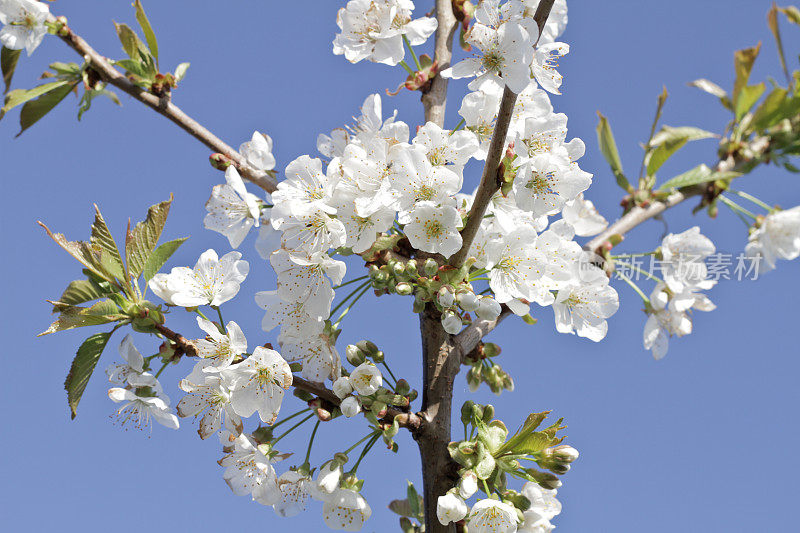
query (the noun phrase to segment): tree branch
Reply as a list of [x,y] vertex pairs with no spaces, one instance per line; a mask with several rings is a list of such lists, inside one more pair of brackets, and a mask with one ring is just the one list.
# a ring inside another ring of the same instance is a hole
[[[167,118],[213,151],[223,154],[230,159],[243,177],[268,192],[276,191],[276,180],[266,173],[256,170],[249,166],[241,155],[235,150],[185,113],[179,108],[170,102],[169,97],[158,97],[135,84],[113,66],[109,61],[95,50],[81,37],[65,26],[64,33],[60,38],[83,58],[99,75],[104,82],[119,89],[163,116]],[[50,15],[49,22],[55,22],[55,17]]]
[[457,353],[459,359],[462,363],[466,356],[472,352],[477,347],[481,340],[500,324],[505,318],[513,314],[508,307],[504,305],[501,313],[496,320],[479,320],[474,322],[455,336],[453,340],[454,349]]
[[[449,263],[456,267],[460,267],[466,259],[487,208],[494,194],[500,189],[503,177],[499,175],[500,165],[506,146],[506,139],[517,95],[505,86],[495,126],[481,177],[481,181],[475,194],[465,227],[461,230],[462,242],[462,248],[451,257]],[[534,18],[541,34],[555,0],[542,0],[539,4],[535,13]]]
[[[457,26],[456,16],[453,12],[452,0],[436,0],[436,16],[438,24],[436,34],[434,59],[438,66],[438,73],[449,67],[452,56],[453,37]],[[444,128],[444,122],[447,96],[448,80],[437,74],[432,80],[430,90],[422,95],[426,122],[433,122]]]

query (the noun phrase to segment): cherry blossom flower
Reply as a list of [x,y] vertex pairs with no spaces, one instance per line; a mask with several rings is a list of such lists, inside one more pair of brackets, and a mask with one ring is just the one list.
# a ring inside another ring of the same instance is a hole
[[444,330],[449,334],[454,335],[460,332],[463,326],[462,320],[460,316],[456,313],[450,310],[445,310],[441,316],[441,323]]
[[342,376],[333,381],[332,389],[335,395],[340,399],[344,399],[353,392],[353,388],[349,381],[349,376]]
[[537,236],[532,228],[523,226],[500,239],[494,241],[487,246],[487,263],[489,284],[498,302],[504,303],[516,298],[523,298],[529,300],[534,300],[540,298],[540,289],[533,283],[542,276],[546,258],[534,248]]
[[340,284],[346,270],[345,263],[330,258],[327,254],[318,252],[310,254],[297,253],[281,249],[270,255],[270,262],[277,275],[278,294],[284,301],[304,304],[305,309],[310,315],[321,318],[327,318],[330,313],[330,307],[335,294],[330,283]]
[[351,200],[344,200],[336,204],[337,212],[337,218],[345,228],[346,236],[345,247],[349,248],[355,253],[360,254],[369,249],[375,242],[379,234],[391,228],[395,218],[395,210],[389,207],[378,206],[378,209],[366,216],[362,216],[357,213],[356,204]]
[[225,429],[234,434],[241,434],[243,427],[241,417],[235,413],[230,403],[231,395],[229,384],[221,376],[205,374],[203,382],[198,384],[197,375],[191,375],[180,382],[180,389],[188,393],[177,405],[177,414],[181,417],[196,417],[202,415],[197,432],[202,440],[219,431],[224,424]]
[[530,66],[533,55],[533,42],[538,35],[532,35],[520,24],[512,21],[502,24],[498,29],[479,23],[474,24],[467,38],[468,42],[474,45],[482,52],[479,56],[466,59],[441,72],[441,76],[446,78],[485,77],[499,78],[510,90],[517,94],[523,91],[530,82]]
[[591,201],[584,198],[583,192],[573,200],[566,202],[562,210],[562,217],[567,223],[571,225],[576,235],[585,237],[597,235],[601,232],[608,226],[608,222],[596,209]]
[[303,155],[288,164],[285,170],[286,179],[278,183],[276,191],[271,194],[274,206],[271,211],[271,218],[275,229],[282,229],[284,218],[292,218],[312,214],[319,210],[329,214],[334,214],[335,210],[328,205],[333,189],[333,184],[322,170],[322,161],[317,158],[311,158],[307,155]]
[[281,500],[272,505],[276,514],[282,517],[292,517],[298,515],[306,509],[306,505],[309,498],[308,486],[311,482],[310,478],[306,475],[294,470],[290,470],[282,474],[277,481],[281,496]]
[[427,156],[424,147],[419,145],[405,150],[399,151],[393,159],[390,178],[392,194],[395,201],[394,209],[401,212],[400,223],[406,223],[408,219],[408,212],[412,210],[415,204],[422,201],[432,202],[438,204],[443,203],[460,190],[462,181],[460,175],[446,167],[432,165]]
[[540,515],[548,520],[561,513],[562,507],[561,503],[556,499],[557,491],[543,488],[538,483],[532,482],[527,482],[523,487],[521,492],[531,503],[529,510],[535,511]]
[[198,356],[206,362],[211,364],[205,368],[217,370],[230,366],[235,357],[247,352],[247,341],[240,327],[235,322],[231,321],[225,326],[226,332],[221,333],[217,325],[210,321],[201,317],[197,317],[197,324],[208,336],[203,339],[193,340]]
[[563,81],[563,77],[557,70],[559,58],[569,53],[569,45],[561,42],[553,42],[541,44],[536,48],[531,65],[531,72],[533,76],[542,88],[547,91],[554,94],[561,94],[559,89]]
[[563,164],[568,162],[547,154],[541,154],[532,158],[519,169],[514,180],[514,189],[516,202],[520,208],[531,212],[534,217],[556,214],[562,209],[566,202],[574,199],[591,185],[591,175],[580,170]]
[[496,94],[492,94],[482,91],[475,91],[467,94],[463,99],[458,113],[465,121],[465,127],[477,137],[480,146],[473,155],[474,159],[485,160],[493,134],[501,97]]
[[483,320],[494,320],[498,318],[501,313],[502,309],[501,305],[493,298],[489,296],[485,296],[480,298],[477,309],[475,311],[476,315]]
[[309,486],[309,491],[312,497],[321,501],[325,501],[338,489],[343,473],[341,464],[331,461],[321,466],[319,470],[316,478]]
[[49,14],[49,8],[45,3],[32,0],[0,0],[0,24],[4,25],[0,31],[0,44],[11,50],[20,50],[25,49],[30,56],[41,43],[47,32],[46,21]]
[[328,497],[325,502],[323,508],[323,519],[328,527],[335,530],[354,531],[359,531],[371,515],[371,508],[362,495],[353,490],[339,488]]
[[325,252],[332,248],[338,248],[344,245],[346,241],[346,231],[341,221],[330,216],[325,209],[318,208],[313,211],[303,213],[289,218],[285,218],[278,221],[273,220],[273,226],[283,232],[281,237],[283,247],[292,250],[304,251],[310,254]]
[[421,201],[416,204],[409,214],[409,222],[405,225],[404,230],[411,244],[417,249],[431,253],[439,253],[448,258],[459,250],[462,245],[462,239],[458,230],[461,225],[461,218],[456,208],[444,205],[440,207],[431,202]]
[[266,172],[274,169],[276,162],[272,153],[273,147],[273,142],[270,136],[256,131],[252,135],[251,141],[241,144],[239,148],[239,152],[245,159],[247,163],[255,169],[262,172]]
[[264,505],[275,505],[281,498],[281,494],[277,480],[277,475],[272,464],[272,460],[261,451],[256,443],[247,435],[243,434],[233,439],[233,449],[223,457],[219,463],[224,469],[223,478],[234,493],[238,496],[250,494],[254,500]]
[[553,304],[553,310],[555,315],[556,329],[561,333],[575,333],[579,336],[598,342],[606,336],[608,328],[606,319],[613,315],[619,309],[619,298],[617,293],[608,283],[608,278],[601,269],[595,268],[592,274],[585,274],[583,279],[577,279],[560,288]]
[[138,429],[151,428],[151,417],[161,424],[172,429],[178,429],[179,425],[178,419],[169,407],[169,398],[164,394],[156,380],[151,386],[139,386],[132,389],[128,388],[111,388],[108,392],[109,398],[116,403],[125,403],[122,407],[118,409],[114,416],[121,426],[131,423]]
[[340,405],[341,410],[343,415],[348,418],[352,418],[358,415],[361,411],[361,406],[358,400],[355,396],[349,396],[344,399]]
[[674,335],[680,337],[691,334],[693,326],[688,310],[693,309],[708,311],[715,309],[715,305],[704,295],[696,292],[699,288],[709,288],[715,284],[715,280],[705,280],[700,287],[690,287],[684,288],[678,293],[673,293],[662,281],[657,284],[650,296],[649,316],[644,328],[643,341],[645,349],[651,350],[654,358],[658,360],[664,357],[668,350],[669,338]]
[[355,368],[349,377],[349,381],[355,391],[360,395],[370,395],[375,393],[382,385],[382,376],[380,370],[373,364],[369,362],[365,362]]
[[314,335],[309,337],[301,338],[288,337],[280,343],[282,354],[288,362],[302,361],[302,376],[306,379],[316,382],[323,382],[327,379],[336,380],[341,372],[341,361],[338,351],[325,335]]
[[422,45],[437,28],[437,20],[426,16],[412,21],[411,14],[415,4],[410,0],[351,0],[337,13],[337,24],[341,31],[333,40],[333,51],[335,55],[344,55],[348,61],[355,63],[365,59],[389,65],[396,65],[404,59],[403,34],[407,37],[411,45]]
[[279,353],[273,350],[259,346],[254,350],[253,354],[242,362],[231,366],[222,371],[223,378],[230,380],[232,387],[231,403],[236,414],[243,417],[248,417],[258,410],[261,421],[271,425],[277,418],[285,391],[292,385],[292,373],[288,364]]
[[468,533],[513,533],[517,531],[518,522],[516,509],[512,505],[496,500],[487,498],[480,500],[474,504],[470,512],[468,522]]
[[[566,28],[568,20],[567,0],[555,0],[544,28],[539,39],[539,45],[552,42],[562,35]],[[522,0],[524,7],[524,16],[532,18],[539,4],[539,0]]]
[[775,268],[777,259],[792,260],[800,256],[800,205],[791,209],[778,211],[768,214],[760,225],[751,234],[745,250],[746,255],[754,260],[759,273],[767,272]]
[[452,493],[448,493],[443,496],[439,496],[437,502],[437,518],[442,525],[446,525],[463,520],[469,512],[469,508],[461,497]]
[[262,330],[269,332],[277,326],[281,326],[281,333],[279,340],[286,341],[290,339],[295,340],[306,339],[321,334],[324,326],[323,320],[308,313],[302,303],[294,302],[287,302],[280,298],[277,291],[262,291],[255,294],[256,303],[266,311],[262,321]]
[[420,127],[413,141],[414,145],[423,147],[426,155],[431,164],[435,166],[447,166],[461,176],[465,165],[480,146],[475,134],[467,130],[451,131],[443,129],[433,122],[427,122],[424,126]]
[[707,268],[704,259],[715,252],[714,244],[706,237],[701,234],[699,227],[696,226],[679,234],[670,234],[663,238],[661,248],[662,260],[662,271],[668,287],[674,292],[679,292],[686,287],[696,286],[707,279]]
[[155,293],[169,304],[184,307],[192,307],[200,305],[209,305],[218,306],[233,298],[238,292],[242,281],[246,278],[249,271],[249,265],[247,261],[241,260],[242,254],[233,250],[219,259],[214,249],[209,249],[201,255],[193,270],[187,267],[174,267],[170,274],[155,275],[148,285]]
[[260,215],[260,200],[256,195],[247,192],[243,182],[237,170],[232,166],[225,171],[226,184],[213,186],[211,197],[206,204],[207,215],[204,220],[204,225],[206,229],[219,232],[228,238],[231,247],[237,248],[241,243],[254,225],[258,228]]
[[144,371],[144,358],[133,343],[132,336],[129,334],[124,337],[119,346],[119,351],[120,355],[126,362],[126,364],[114,364],[109,366],[106,371],[109,382],[122,385],[129,385],[134,387],[147,386],[153,386],[156,382],[153,375]]

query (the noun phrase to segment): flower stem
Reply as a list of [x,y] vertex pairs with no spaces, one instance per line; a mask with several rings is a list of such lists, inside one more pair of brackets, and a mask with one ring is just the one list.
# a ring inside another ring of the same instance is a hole
[[422,69],[420,62],[410,42],[404,33],[402,37],[406,46],[410,52],[417,68],[417,71],[421,71]]
[[308,463],[309,461],[311,450],[315,437],[316,433],[321,422],[321,420],[318,420],[315,425],[312,431],[307,449],[307,453],[306,454],[304,463]]
[[380,433],[376,433],[372,438],[365,446],[356,462],[353,467],[349,472],[349,474],[355,474],[361,462],[375,443],[380,437]]
[[465,124],[465,120],[463,117],[456,126],[451,132],[450,135],[462,128]]
[[344,310],[339,316],[337,320],[334,325],[335,328],[338,327],[344,317],[348,314],[350,310],[357,302],[371,287],[371,282],[367,282],[366,286],[364,286],[363,290],[354,298],[348,307],[344,309]]
[[757,218],[756,215],[725,196],[721,194],[718,198],[728,207],[733,211],[739,214],[746,215],[754,220]]
[[196,310],[195,311],[199,316],[205,320],[209,320],[210,321],[205,315],[199,308],[194,309]]
[[218,315],[219,321],[219,325],[218,325],[220,332],[224,335],[226,334],[225,325],[221,312],[221,308],[218,306],[212,306],[213,309],[216,309]]
[[310,408],[306,408],[306,409],[301,410],[275,423],[272,427],[273,430],[277,427],[289,420],[298,416],[310,410]]
[[743,191],[729,189],[728,191],[737,195],[761,207],[769,212],[772,212],[774,208],[752,195]]
[[368,278],[369,277],[368,275],[364,275],[364,276],[359,277],[340,284],[332,288],[335,290],[348,285]]
[[414,71],[404,62],[406,61],[400,61],[399,64],[401,66],[410,74],[414,75]]
[[488,485],[485,479],[483,479],[481,480],[483,487],[483,489],[487,496],[491,496],[493,494],[492,493],[489,489]]
[[650,305],[650,300],[636,284],[626,276],[619,271],[616,271],[617,275],[634,289],[647,305]]
[[663,282],[663,280],[654,275],[649,272],[642,269],[633,264],[622,261],[618,261],[618,263],[634,270],[639,273],[644,275],[650,279],[657,282]]
[[383,365],[395,383],[395,387],[392,388],[396,388],[397,379],[388,365],[384,359],[381,364]]
[[316,413],[311,413],[306,417],[283,433],[272,442],[273,446],[284,437],[295,429],[297,428],[316,415]]
[[375,435],[376,431],[372,431],[354,444],[342,453],[346,455],[347,454],[358,446],[366,440]]
[[333,316],[342,306],[344,304],[352,297],[361,290],[370,284],[372,280],[369,280],[359,285],[356,289],[355,289],[332,309],[329,316]]
[[157,379],[161,374],[165,368],[169,365],[170,362],[169,361],[162,363],[162,366],[157,372],[154,377]]

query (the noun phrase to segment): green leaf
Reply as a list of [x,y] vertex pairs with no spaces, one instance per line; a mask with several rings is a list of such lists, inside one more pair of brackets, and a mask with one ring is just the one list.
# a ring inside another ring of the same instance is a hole
[[551,412],[547,411],[545,412],[537,413],[533,413],[528,416],[520,429],[506,441],[497,453],[500,454],[507,452],[514,449],[529,435],[537,429],[550,413]]
[[661,166],[673,155],[688,142],[701,139],[716,137],[716,134],[694,127],[673,127],[665,126],[651,139],[646,157],[647,175],[650,176],[654,175]]
[[178,65],[175,70],[174,74],[175,82],[179,82],[183,80],[190,66],[190,62],[185,62]]
[[766,89],[765,85],[763,82],[757,85],[751,85],[743,87],[739,96],[736,102],[735,115],[737,121],[741,120],[744,116],[755,104],[762,96]]
[[59,75],[71,81],[76,81],[82,77],[82,67],[76,63],[70,62],[71,63],[55,62],[48,66]]
[[13,50],[3,47],[0,53],[0,69],[1,70],[5,88],[4,90],[4,94],[9,91],[18,61],[21,54],[22,50]]
[[736,51],[734,55],[735,71],[736,78],[735,79],[732,100],[735,109],[739,109],[738,100],[742,91],[747,85],[754,63],[760,50],[761,42],[754,47]]
[[114,64],[123,68],[129,73],[142,78],[146,78],[148,74],[143,66],[140,61],[131,59],[126,59],[122,60],[118,60],[114,61]]
[[661,185],[660,190],[667,190],[673,188],[680,188],[722,179],[731,179],[742,175],[741,173],[729,171],[721,172],[715,172],[703,163],[688,171],[673,178]]
[[775,39],[781,65],[783,71],[788,81],[790,79],[785,57],[784,49],[780,32],[778,20],[778,8],[774,2],[767,15],[768,25]]
[[112,301],[107,299],[99,302],[89,307],[70,307],[62,311],[58,319],[51,324],[47,330],[36,336],[41,336],[53,333],[81,327],[99,325],[122,320],[129,318],[120,312],[119,307]]
[[598,112],[599,120],[597,131],[598,142],[601,152],[606,160],[609,164],[615,176],[618,185],[625,190],[629,192],[633,190],[623,173],[622,165],[620,159],[616,144],[607,118]]
[[159,53],[157,39],[145,12],[140,0],[135,0],[134,5],[136,9],[136,18],[144,34],[150,52],[156,61],[156,65],[158,65]]
[[410,503],[408,499],[401,500],[394,500],[390,502],[388,506],[389,510],[401,516],[406,517],[415,517],[416,515],[412,512]]
[[673,155],[688,142],[688,138],[682,137],[669,140],[657,146],[653,151],[648,154],[647,167],[646,175],[650,176],[654,175],[661,166]]
[[78,83],[60,82],[66,84],[51,90],[34,100],[28,102],[23,106],[20,116],[20,121],[21,131],[15,136],[19,137],[25,131],[36,123],[48,113],[74,90]]
[[59,80],[43,84],[30,90],[20,89],[10,91],[5,97],[4,105],[0,110],[0,117],[10,110],[31,100],[49,92],[64,86],[69,83],[63,80]]
[[166,242],[160,245],[148,256],[143,268],[143,273],[145,281],[149,281],[157,273],[174,253],[188,238],[188,237]]
[[708,138],[719,137],[711,132],[694,127],[675,127],[665,126],[651,139],[650,146],[654,147],[666,142],[677,139],[684,138],[689,141],[698,140]]
[[46,225],[39,221],[39,224],[54,241],[83,265],[91,275],[95,276],[99,279],[110,281],[108,274],[102,271],[100,267],[100,259],[89,243],[82,241],[68,241],[63,234],[53,234]]
[[797,7],[793,6],[789,6],[784,8],[779,8],[779,10],[786,16],[788,21],[797,25],[800,25],[800,11]]
[[128,229],[126,240],[126,258],[130,276],[134,279],[141,274],[148,259],[155,248],[167,219],[172,199],[172,194],[169,200],[150,207],[144,222],[137,223],[133,230]]
[[126,54],[134,61],[138,61],[142,58],[150,55],[149,51],[146,46],[131,28],[125,24],[119,24],[115,22],[114,23],[118,37]]
[[60,312],[68,308],[105,297],[109,292],[98,284],[91,280],[75,280],[70,283],[64,291],[58,301],[52,302],[54,306],[53,312]]
[[121,107],[121,103],[116,94],[108,90],[104,89],[98,90],[90,89],[84,91],[84,94],[79,105],[78,120],[80,121],[84,113],[90,110],[94,98],[101,96],[105,96],[117,105]]
[[716,84],[706,79],[699,79],[687,84],[690,86],[698,88],[701,90],[719,98],[724,107],[730,110],[733,110],[733,105],[726,91]]
[[787,109],[785,105],[787,101],[788,90],[783,88],[779,87],[770,92],[754,113],[753,118],[753,127],[757,130],[761,131],[774,125],[790,115],[786,114]]
[[99,209],[95,203],[95,219],[91,227],[91,232],[90,243],[97,249],[101,250],[101,263],[107,272],[112,275],[121,280],[126,280],[125,269],[119,250]]
[[83,393],[105,347],[114,331],[94,334],[85,340],[78,349],[77,354],[72,364],[64,385],[68,396],[68,402],[71,412],[71,418],[74,419],[77,413],[77,408]]
[[411,513],[409,516],[414,517],[418,517],[422,514],[422,510],[423,506],[422,497],[418,493],[413,484],[409,480],[407,483],[407,501],[409,505],[409,509]]

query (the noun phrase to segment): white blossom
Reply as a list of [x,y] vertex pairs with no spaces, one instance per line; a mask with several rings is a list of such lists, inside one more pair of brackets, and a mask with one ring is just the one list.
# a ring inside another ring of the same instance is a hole
[[487,498],[480,500],[473,505],[469,515],[468,529],[468,533],[516,533],[518,522],[516,509],[512,505],[496,500]]
[[303,340],[321,334],[324,326],[323,320],[308,313],[302,303],[294,302],[287,302],[280,298],[277,291],[262,291],[255,294],[256,303],[266,311],[262,320],[262,330],[269,332],[277,326],[281,326],[281,334],[279,340]]
[[478,307],[475,312],[478,317],[484,320],[494,320],[498,318],[502,310],[501,305],[493,298],[489,296],[485,296],[479,299]]
[[239,496],[250,494],[255,501],[264,505],[273,505],[279,501],[281,496],[277,481],[277,476],[270,458],[263,453],[259,447],[249,436],[243,434],[233,439],[233,449],[222,458],[220,464],[224,469],[223,478],[234,493]]
[[348,247],[355,253],[359,254],[368,250],[375,242],[379,234],[391,228],[395,218],[395,212],[393,208],[381,206],[373,212],[366,216],[362,216],[357,213],[355,202],[351,200],[345,200],[336,204],[337,212],[337,219],[343,224],[346,234],[346,240],[344,246]]
[[305,309],[310,315],[321,318],[327,318],[330,313],[330,307],[334,297],[334,293],[331,283],[339,284],[345,275],[346,267],[344,262],[332,259],[325,253],[318,252],[310,254],[300,253],[279,249],[270,256],[270,262],[277,275],[277,288],[278,294],[284,301],[304,304]]
[[196,379],[191,375],[180,382],[180,389],[188,393],[177,405],[177,413],[179,417],[202,416],[198,429],[199,436],[204,439],[217,432],[224,425],[225,429],[233,434],[240,434],[243,428],[241,418],[234,411],[230,403],[231,395],[229,384],[226,380],[219,376],[206,374],[202,383],[195,383]]
[[341,376],[334,381],[332,387],[333,392],[338,398],[343,399],[352,393],[354,389],[353,388],[349,381],[349,376]]
[[282,474],[277,481],[281,496],[281,500],[272,505],[276,514],[282,517],[292,517],[297,515],[304,511],[309,497],[308,487],[311,482],[308,476],[294,470],[290,470]]
[[350,383],[355,391],[360,395],[370,395],[375,393],[382,385],[382,376],[380,371],[373,363],[365,362],[355,368],[349,377]]
[[707,268],[704,259],[715,252],[714,244],[706,237],[701,234],[699,227],[695,226],[679,234],[670,234],[663,238],[661,247],[662,261],[662,271],[667,285],[673,292],[680,292],[683,288],[695,286],[705,281],[707,277]]
[[179,420],[169,407],[169,398],[165,395],[157,381],[150,385],[132,388],[111,388],[108,392],[109,398],[116,403],[125,403],[116,412],[114,416],[117,422],[123,427],[130,422],[138,429],[150,428],[151,417],[161,424],[172,429],[179,429]]
[[319,470],[316,479],[310,484],[309,489],[311,496],[320,501],[325,501],[338,489],[343,473],[341,464],[330,461],[322,466]]
[[340,405],[341,410],[343,415],[348,418],[352,418],[358,415],[361,411],[361,406],[358,400],[355,396],[349,396],[344,399]]
[[605,229],[608,225],[608,221],[598,212],[593,203],[589,200],[585,199],[582,192],[573,200],[566,202],[562,210],[562,219],[571,225],[576,235],[584,237],[597,235]]
[[535,156],[518,169],[513,186],[517,204],[520,208],[531,212],[534,217],[556,214],[562,209],[567,201],[573,200],[591,185],[591,175],[578,169],[568,165],[568,161],[561,160],[548,154],[543,154]]
[[556,499],[557,491],[543,488],[537,483],[533,482],[527,482],[523,487],[521,492],[531,503],[529,510],[535,511],[540,515],[548,520],[561,513],[562,507],[561,503]]
[[550,93],[561,94],[559,88],[562,84],[563,78],[557,70],[559,58],[569,53],[569,45],[559,42],[553,42],[540,44],[535,50],[531,67],[531,71],[533,76],[542,88]]
[[750,234],[748,244],[745,249],[746,255],[752,259],[756,265],[759,273],[767,272],[775,268],[777,259],[792,260],[800,256],[800,205],[791,209],[778,211],[768,214],[758,228]]
[[248,417],[258,410],[261,421],[271,425],[277,418],[285,391],[292,385],[292,373],[288,364],[279,353],[273,350],[259,346],[254,351],[249,357],[240,363],[233,365],[222,371],[223,378],[230,380],[232,387],[231,403],[235,412],[242,417]]
[[546,260],[543,254],[535,249],[535,245],[537,237],[536,233],[532,228],[523,226],[500,239],[495,240],[487,246],[487,263],[489,284],[498,302],[504,303],[516,298],[523,298],[530,301],[543,299],[542,288],[535,283],[543,275]]
[[438,497],[437,504],[437,518],[442,525],[446,525],[463,520],[469,511],[468,507],[462,498],[452,493],[448,493]]
[[233,250],[219,259],[214,249],[209,249],[201,255],[193,270],[187,267],[174,267],[169,275],[163,274],[155,276],[149,283],[150,288],[160,297],[170,304],[183,307],[192,307],[200,305],[207,305],[218,306],[233,298],[238,292],[242,281],[246,278],[249,271],[249,265],[247,261],[241,260],[242,254]]
[[454,335],[460,332],[463,326],[462,320],[460,316],[456,313],[450,310],[445,310],[441,316],[441,323],[444,330],[449,334]]
[[361,494],[353,490],[339,488],[332,493],[325,501],[323,508],[323,517],[326,525],[330,528],[335,530],[354,531],[359,531],[371,515],[371,508]]
[[144,358],[133,343],[132,336],[129,334],[124,337],[119,346],[119,354],[126,362],[126,364],[114,364],[109,366],[106,371],[109,382],[121,385],[129,385],[134,387],[154,385],[156,381],[153,375],[144,371]]
[[584,273],[583,277],[575,279],[559,289],[553,307],[557,331],[561,333],[575,333],[579,336],[598,342],[606,336],[608,329],[607,319],[619,309],[619,298],[617,292],[608,283],[608,278],[602,269],[594,268],[590,265],[582,265],[586,268],[593,268],[590,272]]
[[500,100],[498,95],[481,91],[469,92],[463,99],[458,113],[465,119],[465,128],[476,136],[479,144],[478,148],[473,155],[474,159],[482,160],[486,158],[488,150],[494,131]]
[[478,491],[478,479],[476,474],[471,470],[467,470],[460,478],[457,487],[459,495],[466,500],[473,496]]
[[48,31],[45,23],[49,14],[49,8],[45,3],[34,0],[0,0],[0,24],[4,25],[0,31],[0,45],[12,50],[26,50],[29,56],[39,45]]
[[272,153],[273,147],[273,142],[270,136],[256,131],[252,135],[251,141],[241,144],[239,148],[239,152],[245,159],[248,165],[261,172],[266,172],[274,169],[276,162]]
[[467,130],[451,131],[443,129],[433,122],[427,122],[424,126],[420,127],[413,141],[413,145],[422,146],[430,163],[435,166],[447,166],[460,175],[465,165],[480,146],[475,133]]
[[355,63],[365,59],[389,65],[396,65],[403,60],[405,54],[402,36],[406,36],[413,46],[423,44],[436,29],[437,25],[436,19],[427,17],[412,20],[410,15],[415,6],[411,0],[351,0],[337,13],[337,24],[341,31],[333,40],[333,51],[335,55],[344,55],[348,61]]
[[273,226],[282,231],[282,246],[288,249],[302,251],[312,254],[325,252],[332,248],[338,248],[345,245],[346,239],[346,231],[341,221],[329,215],[325,209],[317,208],[312,211],[281,219],[280,222],[273,220]]
[[404,230],[410,242],[416,249],[432,253],[439,253],[448,258],[459,250],[462,245],[462,239],[458,230],[461,225],[461,218],[458,212],[454,207],[446,206],[438,206],[431,202],[423,201],[417,203],[409,214],[409,222],[405,225]]
[[210,364],[212,369],[220,369],[230,366],[235,357],[247,352],[247,342],[242,330],[235,322],[231,321],[225,326],[225,333],[221,333],[217,325],[210,321],[201,317],[197,317],[197,324],[208,336],[204,339],[198,339],[193,341],[199,357]]
[[260,200],[256,195],[247,192],[237,169],[231,166],[225,171],[226,184],[214,186],[210,199],[206,203],[207,214],[204,220],[205,228],[226,235],[232,248],[237,248],[241,243],[254,225],[258,228],[260,213]]
[[336,380],[341,372],[341,360],[338,352],[326,335],[313,335],[308,337],[300,338],[286,336],[281,342],[282,355],[289,362],[302,361],[302,377],[315,382],[323,382],[327,379]]
[[418,202],[425,201],[441,204],[460,190],[462,181],[460,175],[445,166],[433,166],[427,156],[424,147],[419,145],[408,149],[397,151],[393,158],[390,177],[392,194],[395,201],[394,208],[401,212],[400,223],[406,223],[409,219],[408,214]]
[[276,191],[272,193],[272,199],[274,206],[271,211],[271,216],[275,229],[281,229],[285,218],[294,218],[312,214],[319,210],[329,214],[334,214],[335,210],[329,204],[333,188],[333,184],[322,170],[322,161],[317,158],[311,158],[307,155],[303,155],[289,163],[285,170],[286,179],[278,183]]
[[692,309],[707,311],[715,310],[715,305],[703,294],[695,291],[710,288],[717,282],[713,280],[706,280],[698,286],[684,288],[678,293],[672,292],[662,281],[657,284],[650,296],[649,315],[644,329],[643,340],[645,349],[651,350],[654,358],[658,360],[664,357],[668,350],[669,338],[674,335],[680,337],[687,335],[692,332],[693,325],[688,312]]

